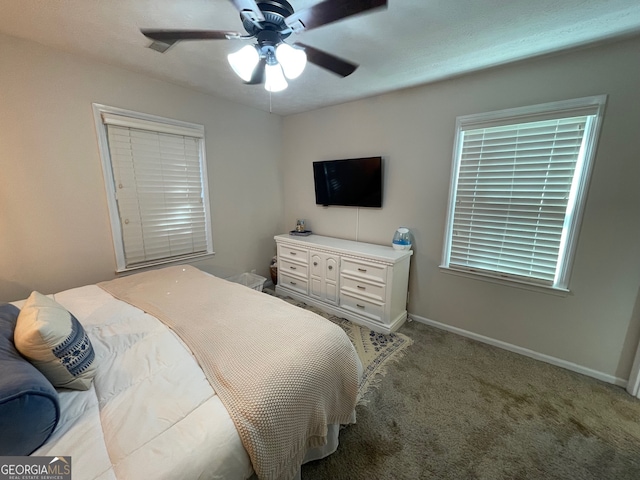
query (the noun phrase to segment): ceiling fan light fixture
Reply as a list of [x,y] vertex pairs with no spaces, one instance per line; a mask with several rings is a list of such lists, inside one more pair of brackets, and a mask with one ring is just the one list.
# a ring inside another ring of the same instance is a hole
[[246,82],[250,81],[254,71],[260,60],[260,56],[255,46],[251,45],[246,45],[238,51],[227,56],[229,64],[237,75]]
[[267,63],[265,67],[265,82],[264,87],[267,91],[272,92],[278,92],[283,90],[287,88],[288,84],[283,73],[281,66],[278,64],[271,64]]
[[294,79],[301,75],[305,68],[307,60],[306,53],[302,49],[293,47],[290,45],[283,42],[278,45],[275,50],[275,54],[276,58],[282,67],[285,76],[289,79]]

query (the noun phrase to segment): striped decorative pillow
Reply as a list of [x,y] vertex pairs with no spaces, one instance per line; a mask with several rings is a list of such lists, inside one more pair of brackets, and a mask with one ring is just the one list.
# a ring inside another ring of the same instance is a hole
[[26,301],[17,319],[14,335],[14,342],[17,350],[33,364],[56,387],[83,390],[87,390],[90,386],[96,371],[94,350],[87,334],[76,318],[61,305],[50,298],[34,291]]

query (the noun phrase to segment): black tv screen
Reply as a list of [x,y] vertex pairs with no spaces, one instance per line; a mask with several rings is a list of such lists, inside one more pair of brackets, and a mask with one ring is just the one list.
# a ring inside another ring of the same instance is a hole
[[316,205],[331,206],[382,207],[382,157],[369,157],[364,158],[322,161],[313,162]]

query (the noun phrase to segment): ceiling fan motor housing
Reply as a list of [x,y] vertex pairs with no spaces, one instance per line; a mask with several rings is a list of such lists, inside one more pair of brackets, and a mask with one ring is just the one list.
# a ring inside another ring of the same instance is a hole
[[249,35],[257,37],[260,43],[260,32],[277,32],[279,41],[290,36],[291,32],[284,19],[295,12],[293,8],[286,0],[263,0],[256,2],[263,15],[265,20],[257,25],[249,19],[246,18],[241,15],[243,26]]

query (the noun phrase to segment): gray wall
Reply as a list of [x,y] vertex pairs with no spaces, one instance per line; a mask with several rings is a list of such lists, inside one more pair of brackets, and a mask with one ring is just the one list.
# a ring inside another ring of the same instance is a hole
[[136,74],[7,36],[0,36],[0,176],[0,302],[25,298],[33,290],[49,293],[114,277],[115,263],[106,199],[92,110],[92,102],[203,124],[205,129],[215,256],[193,264],[205,270],[225,276],[253,269],[267,278],[269,262],[275,251],[272,235],[283,232],[280,159],[281,153],[282,118]]
[[[597,371],[611,381],[627,379],[638,341],[640,320],[634,312],[640,281],[640,134],[640,38],[613,44],[499,68],[433,84],[288,117],[284,121],[284,193],[286,226],[293,227],[297,218],[305,218],[314,233],[389,245],[395,228],[407,225],[416,236],[411,270],[409,312],[415,315]],[[438,269],[441,259],[451,169],[455,116],[581,97],[598,94],[609,96],[570,285],[571,294],[563,297],[447,274]],[[384,206],[382,210],[315,206],[311,162],[318,160],[354,157],[381,154],[387,159]]]

